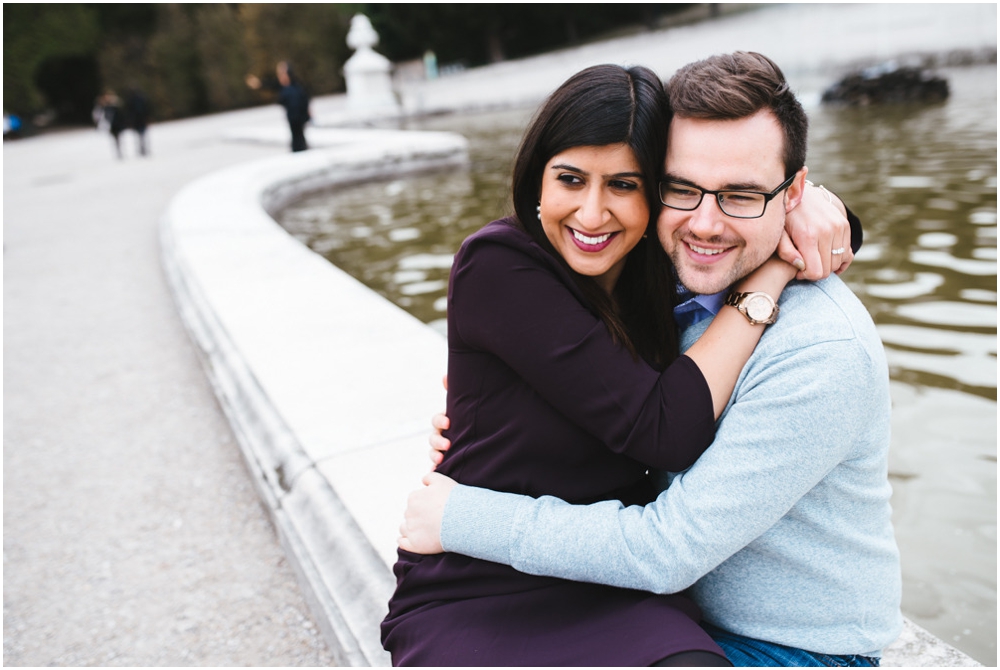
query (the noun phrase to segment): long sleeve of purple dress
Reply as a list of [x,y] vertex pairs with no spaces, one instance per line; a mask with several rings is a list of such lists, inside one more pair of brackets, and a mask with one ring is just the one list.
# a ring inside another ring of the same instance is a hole
[[[586,307],[563,266],[508,220],[491,224],[467,242],[455,260],[449,304],[450,395],[456,404],[483,401],[483,388],[503,392],[497,369],[505,366],[553,409],[615,453],[624,454],[648,466],[677,472],[688,468],[709,445],[714,435],[714,417],[710,390],[695,362],[683,356],[661,374],[614,342],[602,321]],[[523,406],[512,404],[510,420],[515,421]],[[468,407],[449,407],[449,417]],[[469,375],[480,375],[479,379],[465,379]]]

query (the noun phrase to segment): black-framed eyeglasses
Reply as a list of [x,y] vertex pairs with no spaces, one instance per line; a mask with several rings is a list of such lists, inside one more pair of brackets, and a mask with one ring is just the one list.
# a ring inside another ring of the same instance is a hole
[[691,211],[698,208],[706,194],[715,196],[718,204],[723,213],[734,218],[750,219],[763,217],[767,204],[783,190],[789,187],[795,178],[794,174],[769,193],[743,190],[729,190],[711,191],[686,183],[670,180],[664,180],[659,183],[659,194],[662,204],[673,209]]

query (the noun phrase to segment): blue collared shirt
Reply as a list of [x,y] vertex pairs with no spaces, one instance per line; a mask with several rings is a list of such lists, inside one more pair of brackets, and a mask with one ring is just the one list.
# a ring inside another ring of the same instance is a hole
[[674,309],[674,313],[678,328],[682,331],[688,327],[702,320],[717,315],[724,303],[727,292],[723,291],[715,294],[697,295],[692,293],[682,286],[678,284],[678,294],[680,302]]

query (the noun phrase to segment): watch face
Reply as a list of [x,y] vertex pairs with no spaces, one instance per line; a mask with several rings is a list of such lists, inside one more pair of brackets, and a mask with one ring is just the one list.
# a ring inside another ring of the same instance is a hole
[[746,303],[746,312],[749,317],[756,321],[762,321],[771,317],[773,309],[771,302],[767,297],[761,296],[752,296]]

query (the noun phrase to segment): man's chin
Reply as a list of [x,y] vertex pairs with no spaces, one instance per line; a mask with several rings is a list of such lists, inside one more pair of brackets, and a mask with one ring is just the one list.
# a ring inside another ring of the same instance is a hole
[[729,276],[718,273],[693,271],[689,269],[687,270],[680,270],[678,274],[681,284],[687,289],[695,294],[704,295],[712,295],[727,290],[733,282]]

